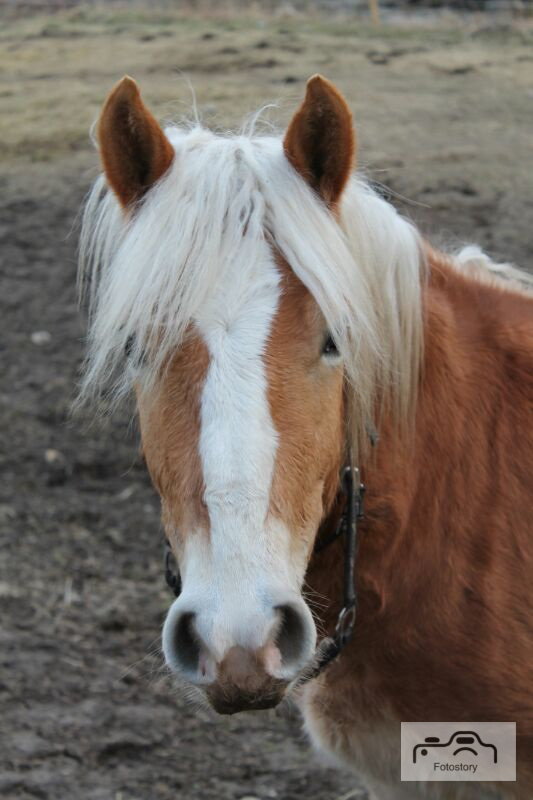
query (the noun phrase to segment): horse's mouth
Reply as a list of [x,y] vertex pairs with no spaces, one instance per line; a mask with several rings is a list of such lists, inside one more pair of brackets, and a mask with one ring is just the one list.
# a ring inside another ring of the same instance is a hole
[[237,686],[230,684],[214,684],[205,690],[207,697],[212,707],[219,715],[229,715],[246,711],[264,710],[276,707],[283,700],[287,683],[277,680],[273,680],[263,690],[254,692],[244,691]]

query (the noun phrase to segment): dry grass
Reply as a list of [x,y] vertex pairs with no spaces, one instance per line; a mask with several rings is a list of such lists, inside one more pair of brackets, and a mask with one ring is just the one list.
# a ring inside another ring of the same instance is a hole
[[279,107],[264,116],[283,126],[303,95],[306,78],[320,71],[340,86],[355,113],[359,168],[413,201],[399,206],[432,234],[442,231],[445,241],[451,231],[462,240],[478,242],[495,254],[527,266],[530,260],[531,227],[526,218],[533,191],[530,138],[533,125],[533,20],[508,20],[505,24],[483,16],[386,19],[378,30],[366,18],[348,17],[251,15],[180,13],[152,3],[149,11],[115,4],[7,20],[0,27],[0,161],[5,185],[14,196],[31,196],[41,201],[72,184],[87,188],[99,165],[88,135],[108,91],[125,72],[139,81],[146,101],[162,121],[190,117],[193,85],[200,117],[212,127],[233,128],[262,104],[274,101]]
[[[336,79],[356,106],[370,106],[373,101],[366,87],[380,96],[372,124],[379,124],[383,107],[392,102],[398,91],[409,94],[411,82],[422,95],[419,77],[429,69],[434,91],[441,77],[454,70],[470,72],[491,58],[496,44],[498,65],[507,58],[512,59],[512,80],[520,80],[527,67],[527,53],[532,41],[530,29],[516,26],[503,34],[478,34],[479,21],[465,25],[450,16],[436,24],[390,24],[378,30],[366,22],[353,18],[327,20],[316,16],[281,19],[276,17],[186,16],[166,8],[146,10],[79,8],[73,11],[8,21],[0,32],[0,158],[11,165],[71,158],[76,154],[90,152],[88,131],[109,88],[126,72],[140,81],[144,95],[160,117],[174,119],[190,112],[191,94],[186,80],[193,83],[200,113],[208,122],[215,118],[218,126],[230,126],[262,103],[272,100],[282,101],[281,121],[301,94],[305,78],[319,70]],[[525,59],[518,68],[520,53]]]

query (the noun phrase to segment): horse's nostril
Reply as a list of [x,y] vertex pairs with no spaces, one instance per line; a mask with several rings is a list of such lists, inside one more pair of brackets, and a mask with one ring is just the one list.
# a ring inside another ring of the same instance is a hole
[[175,625],[172,644],[174,655],[181,668],[193,672],[197,670],[199,664],[200,652],[200,646],[194,626],[195,614],[191,612],[184,612],[178,619]]
[[280,616],[280,622],[276,637],[276,643],[281,655],[281,660],[284,668],[288,668],[300,662],[306,648],[306,642],[307,638],[305,621],[301,613],[298,609],[291,605],[286,604],[275,608]]
[[260,679],[292,680],[311,657],[315,646],[316,632],[310,611],[305,604],[297,599],[268,608],[259,608],[232,618],[207,612],[203,609],[199,612],[192,611],[190,605],[185,605],[182,597],[171,606],[163,628],[163,650],[167,664],[175,672],[196,684],[210,685],[220,680],[223,673],[231,674],[231,681],[247,690]]

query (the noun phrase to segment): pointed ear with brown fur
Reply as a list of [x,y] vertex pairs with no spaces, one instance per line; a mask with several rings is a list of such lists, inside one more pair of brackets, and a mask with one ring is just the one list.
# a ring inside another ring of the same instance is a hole
[[355,151],[355,135],[351,113],[344,99],[332,83],[319,75],[314,75],[307,83],[305,99],[290,123],[284,139],[284,151],[291,164],[309,184],[314,189],[318,192],[329,206],[334,207],[339,199],[353,167]]
[[141,198],[144,194],[168,169],[174,157],[174,150],[158,123],[142,101],[139,89],[134,80],[126,75],[113,89],[105,103],[99,119],[97,129],[100,152],[107,181],[124,207],[128,206]]

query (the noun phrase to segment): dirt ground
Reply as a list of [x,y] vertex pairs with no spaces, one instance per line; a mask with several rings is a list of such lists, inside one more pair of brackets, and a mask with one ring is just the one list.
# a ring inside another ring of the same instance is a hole
[[160,118],[175,118],[190,111],[189,78],[195,90],[199,112],[209,125],[234,126],[260,103],[279,102],[266,116],[283,125],[303,92],[306,77],[318,70],[336,81],[356,111],[360,166],[437,242],[478,242],[494,254],[533,270],[533,29],[528,21],[446,15],[428,19],[390,17],[378,32],[356,18],[289,15],[265,18],[199,17],[98,6],[47,16],[12,17],[0,24],[0,307],[0,620],[0,794],[3,798],[61,800],[235,800],[242,799],[335,800],[366,797],[354,776],[328,769],[310,752],[297,723],[270,712],[215,719],[186,705],[162,667],[158,635],[170,599],[164,585],[158,503],[138,456],[136,431],[127,408],[104,426],[88,427],[91,414],[69,421],[69,409],[82,357],[84,325],[75,300],[76,215],[98,164],[86,133],[108,89],[127,71],[140,82],[146,100]]

